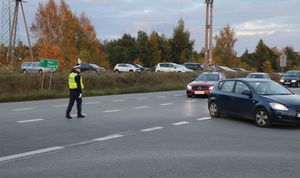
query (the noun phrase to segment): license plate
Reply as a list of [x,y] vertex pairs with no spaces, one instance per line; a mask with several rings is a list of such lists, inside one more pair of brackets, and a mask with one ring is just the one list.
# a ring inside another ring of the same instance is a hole
[[284,82],[284,84],[292,84],[289,82]]
[[195,94],[205,94],[205,91],[195,91]]

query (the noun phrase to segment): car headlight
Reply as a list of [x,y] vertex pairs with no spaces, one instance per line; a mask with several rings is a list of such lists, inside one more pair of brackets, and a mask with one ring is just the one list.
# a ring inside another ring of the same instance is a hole
[[187,89],[191,90],[192,88],[192,86],[188,85],[187,84]]
[[297,81],[295,80],[290,81],[293,83],[294,83]]
[[288,111],[288,108],[285,106],[281,104],[277,103],[270,103],[270,106],[275,110]]
[[212,91],[214,87],[215,86],[212,86],[208,88],[210,89],[208,90]]
[[283,83],[284,81],[284,79],[281,79],[280,82]]

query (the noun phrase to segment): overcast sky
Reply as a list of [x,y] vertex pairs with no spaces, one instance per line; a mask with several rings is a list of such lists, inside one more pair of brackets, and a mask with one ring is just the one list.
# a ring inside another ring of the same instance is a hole
[[[191,32],[191,39],[195,40],[195,50],[199,51],[204,45],[205,17],[205,11],[204,0],[66,0],[73,12],[78,15],[82,12],[85,12],[95,27],[99,39],[103,41],[112,39],[119,38],[125,33],[135,36],[139,30],[143,30],[149,34],[153,31],[166,34],[167,36],[171,37],[174,28],[181,17],[184,20],[186,29]],[[288,46],[292,46],[296,51],[300,51],[300,0],[214,0],[214,19],[213,26],[214,35],[228,24],[234,28],[238,40],[235,47],[236,50],[240,56],[247,48],[250,53],[254,51],[259,39],[263,39],[268,46],[282,48]],[[48,0],[28,0],[24,7],[30,25],[33,21],[35,13],[39,3],[46,3]]]

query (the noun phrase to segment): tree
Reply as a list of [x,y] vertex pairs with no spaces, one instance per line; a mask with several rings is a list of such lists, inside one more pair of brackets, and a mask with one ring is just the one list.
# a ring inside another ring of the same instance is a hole
[[190,41],[190,32],[186,31],[185,32],[185,27],[183,19],[180,19],[178,22],[177,26],[174,29],[172,38],[170,39],[170,43],[171,45],[173,62],[179,63],[183,63],[192,56],[193,50],[194,41]]
[[161,34],[163,35],[159,36],[159,47],[161,51],[161,61],[171,61],[172,55],[172,49],[170,44],[170,40],[167,38],[165,34]]
[[154,66],[161,61],[161,50],[159,48],[159,41],[158,34],[156,32],[152,32],[150,36],[150,42],[149,40],[150,46],[150,59],[151,59],[149,63],[149,66],[152,67]]
[[149,56],[150,58],[150,51],[149,38],[146,32],[142,31],[139,31],[138,34],[136,43],[137,43],[138,58],[144,65],[149,66],[150,61]]
[[231,67],[237,66],[239,62],[237,59],[235,50],[234,49],[235,44],[237,40],[235,37],[235,34],[234,29],[228,25],[222,29],[221,30],[219,34],[215,36],[216,44],[214,52],[214,58],[217,64],[226,66]]
[[253,54],[253,60],[255,68],[259,71],[264,71],[264,67],[263,69],[264,64],[266,61],[270,61],[273,66],[273,63],[276,63],[276,58],[275,56],[267,45],[266,46],[261,38],[260,41],[259,41],[255,51]]
[[[97,36],[93,26],[83,12],[80,17],[76,17],[72,12],[69,7],[64,0],[61,0],[58,6],[54,0],[49,0],[47,4],[40,4],[35,16],[35,21],[32,23],[31,30],[37,39],[36,47],[40,48],[38,53],[39,57],[44,57],[40,54],[53,54],[52,51],[46,51],[48,50],[52,50],[52,46],[62,51],[60,59],[64,61],[64,67],[69,67],[75,64],[78,57],[82,57],[85,61],[94,63],[99,64],[103,66],[109,66],[102,49],[100,42],[97,38]],[[47,56],[50,58],[55,59],[55,55],[53,56]]]
[[287,57],[288,62],[289,60],[289,65],[291,65],[287,67],[289,67],[293,68],[292,69],[296,67],[297,66],[299,66],[300,62],[300,60],[296,53],[292,47],[286,47],[284,50],[285,53]]

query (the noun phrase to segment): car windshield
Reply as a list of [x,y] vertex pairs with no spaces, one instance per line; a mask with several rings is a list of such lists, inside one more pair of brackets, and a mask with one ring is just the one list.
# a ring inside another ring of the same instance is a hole
[[289,71],[291,72],[287,72],[283,75],[286,77],[296,77],[297,76],[297,72]]
[[254,82],[249,82],[250,84],[254,89],[257,94],[262,95],[290,95],[294,94],[287,89],[281,85],[273,81],[252,81]]
[[196,79],[196,81],[219,81],[220,79],[219,75],[217,74],[203,74],[199,75]]

